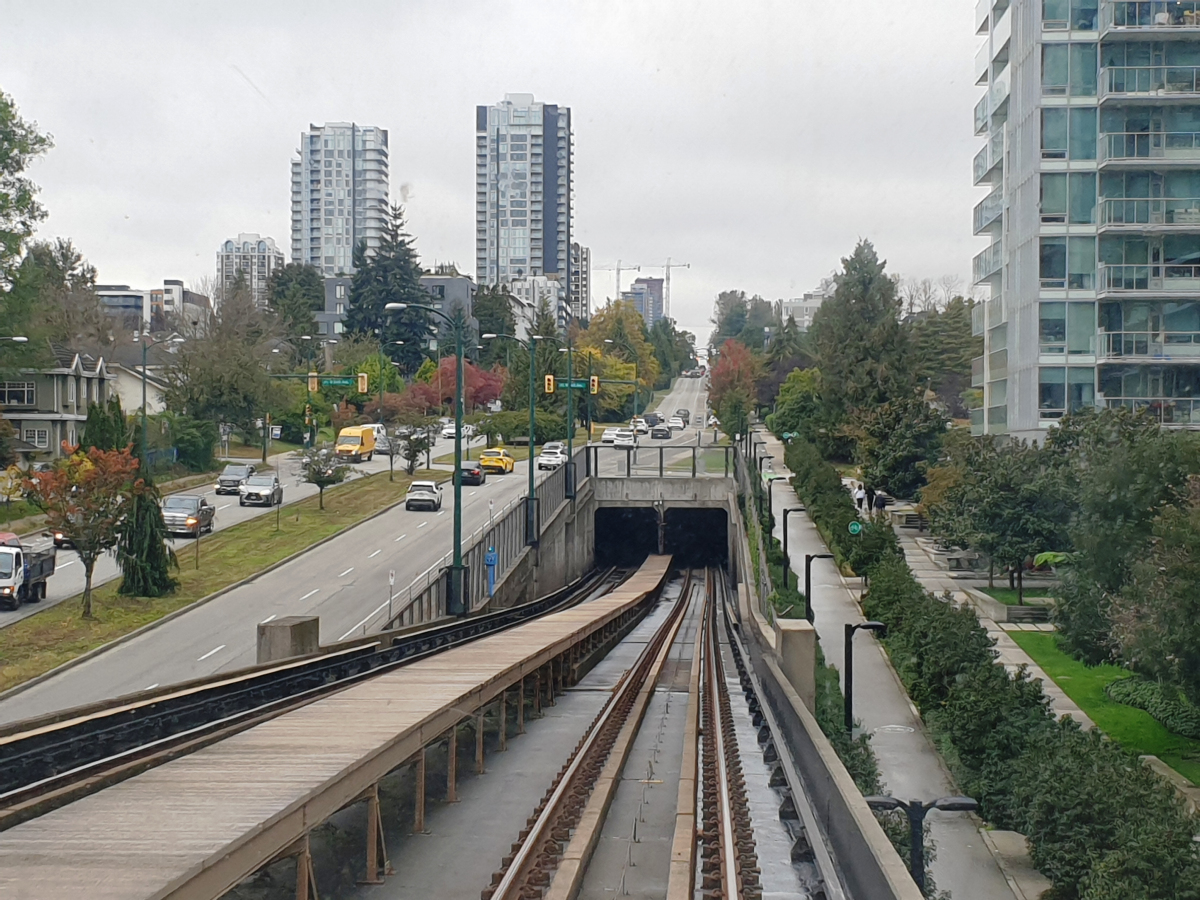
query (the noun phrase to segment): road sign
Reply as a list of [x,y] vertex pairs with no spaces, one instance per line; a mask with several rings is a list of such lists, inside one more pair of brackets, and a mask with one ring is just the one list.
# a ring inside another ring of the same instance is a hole
[[321,377],[320,380],[321,385],[336,386],[341,386],[348,387],[357,385],[357,378],[353,377]]
[[589,382],[585,379],[578,379],[569,381],[563,380],[558,382],[558,387],[562,388],[578,390],[586,390],[590,388]]
[[389,571],[389,586],[394,586],[396,574],[394,568]]
[[848,530],[851,535],[859,535],[863,529],[862,523],[857,521],[853,521],[848,524]]
[[282,432],[282,426],[271,426],[271,439],[277,440],[281,438]]

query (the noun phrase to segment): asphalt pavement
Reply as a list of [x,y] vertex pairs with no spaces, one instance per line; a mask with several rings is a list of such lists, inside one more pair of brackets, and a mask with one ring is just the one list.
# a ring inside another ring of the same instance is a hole
[[[452,547],[453,492],[447,490],[441,512],[407,512],[401,505],[314,548],[289,563],[211,601],[0,702],[0,722],[12,721],[254,664],[257,623],[285,616],[320,616],[322,644],[350,637],[367,623],[389,598],[388,571],[395,570],[397,588],[408,584],[440,560]],[[490,507],[498,514],[505,505],[522,497],[526,483],[524,464],[519,462],[514,474],[489,476],[484,486],[463,488],[464,536],[486,523]],[[692,410],[692,426],[668,442],[682,457],[703,421],[705,402],[703,379],[681,379],[658,407],[669,413],[684,406]],[[220,527],[266,512],[266,508],[240,508],[231,496],[232,506],[217,511]],[[309,493],[285,469],[286,499],[291,502]],[[618,474],[620,463],[617,454],[602,454],[600,474]],[[361,466],[367,470],[387,469],[386,457]],[[453,441],[440,441],[434,453],[444,453]],[[552,473],[538,472],[539,481]],[[82,589],[81,572],[75,593]]]

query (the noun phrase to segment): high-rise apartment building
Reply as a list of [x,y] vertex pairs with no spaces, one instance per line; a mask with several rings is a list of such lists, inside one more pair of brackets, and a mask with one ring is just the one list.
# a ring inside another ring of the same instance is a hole
[[590,319],[591,295],[591,254],[589,248],[575,242],[571,243],[570,270],[570,301],[572,317],[585,322]]
[[991,190],[974,209],[974,233],[989,238],[989,246],[974,258],[974,281],[990,287],[990,299],[975,310],[975,333],[985,336],[985,354],[974,363],[973,386],[982,389],[982,405],[972,413],[973,431],[1040,438],[1065,413],[1090,406],[1146,408],[1166,426],[1200,425],[1200,0],[981,0],[976,8],[977,32],[986,39],[976,59],[977,79],[987,92],[975,109],[975,130],[986,142],[974,159],[974,182]]
[[664,314],[664,279],[640,277],[634,281],[629,290],[621,292],[621,299],[632,302],[637,310],[642,316],[647,327],[652,327]]
[[353,272],[353,249],[364,240],[369,251],[377,248],[386,222],[389,198],[388,130],[351,123],[329,123],[323,126],[310,125],[310,130],[301,135],[298,158],[292,160],[292,262],[313,265],[326,276]]
[[572,165],[573,143],[570,108],[535,101],[532,94],[506,94],[502,103],[476,107],[477,190],[477,281],[481,286],[508,283],[527,277],[543,277],[562,282],[565,295],[570,285],[572,216]]
[[240,274],[245,280],[256,305],[263,307],[268,306],[268,285],[271,275],[285,265],[285,256],[272,238],[253,233],[241,233],[234,239],[226,240],[217,251],[217,274],[220,284],[228,290],[235,282]]

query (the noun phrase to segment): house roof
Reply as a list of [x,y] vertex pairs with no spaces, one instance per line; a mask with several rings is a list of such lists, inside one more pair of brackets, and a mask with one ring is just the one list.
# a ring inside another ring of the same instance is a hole
[[[146,381],[161,389],[165,389],[170,386],[162,376],[161,367],[151,364],[146,367]],[[142,369],[140,362],[133,366],[116,363],[109,369],[125,372],[135,378],[140,380],[142,376]]]

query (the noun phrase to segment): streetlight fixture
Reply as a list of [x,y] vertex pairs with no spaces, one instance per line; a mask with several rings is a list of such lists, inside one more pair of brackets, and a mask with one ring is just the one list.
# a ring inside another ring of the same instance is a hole
[[6,336],[4,337],[0,337],[0,340],[6,340],[11,341],[15,343],[27,343],[29,339],[25,336]]
[[536,500],[536,490],[534,448],[536,433],[536,389],[535,385],[536,373],[536,341],[540,338],[532,335],[528,341],[524,340],[513,335],[493,333],[481,334],[481,339],[486,340],[506,339],[517,343],[529,350],[529,386],[528,395],[529,413],[528,438],[529,442],[528,465],[528,498],[526,518],[526,544],[531,546],[537,543]]
[[804,506],[796,508],[786,508],[782,510],[782,549],[784,557],[783,573],[784,583],[784,589],[787,590],[789,585],[790,562],[790,558],[788,554],[788,541],[787,520],[790,513],[805,512]]
[[384,305],[385,312],[401,311],[411,308],[420,310],[439,317],[451,325],[455,334],[456,354],[455,421],[453,488],[454,502],[453,525],[453,549],[450,587],[447,606],[447,614],[465,617],[467,613],[467,581],[462,559],[462,474],[461,469],[462,453],[463,403],[464,375],[463,356],[463,330],[455,320],[441,311],[422,304],[394,302]]
[[979,809],[979,803],[970,797],[956,796],[945,797],[930,801],[913,800],[906,802],[891,796],[874,795],[864,798],[871,810],[886,811],[902,809],[906,812],[910,827],[910,872],[919,889],[923,892],[925,885],[924,851],[923,844],[923,822],[928,812],[932,809],[947,812],[973,812]]
[[844,728],[850,734],[853,730],[853,636],[857,630],[865,630],[878,633],[881,637],[886,636],[887,628],[885,624],[877,621],[868,621],[856,624],[845,623],[844,628]]
[[[148,449],[147,430],[147,353],[149,348],[163,344],[177,344],[185,342],[185,338],[177,334],[170,337],[156,341],[147,341],[141,338],[142,349],[141,388],[142,397],[141,410],[142,425],[141,432],[141,463],[146,466]],[[20,338],[21,343],[28,339]]]
[[823,554],[805,554],[805,606],[806,618],[810,624],[814,622],[814,616],[813,605],[811,597],[811,566],[814,559],[834,559],[832,554],[825,553]]

